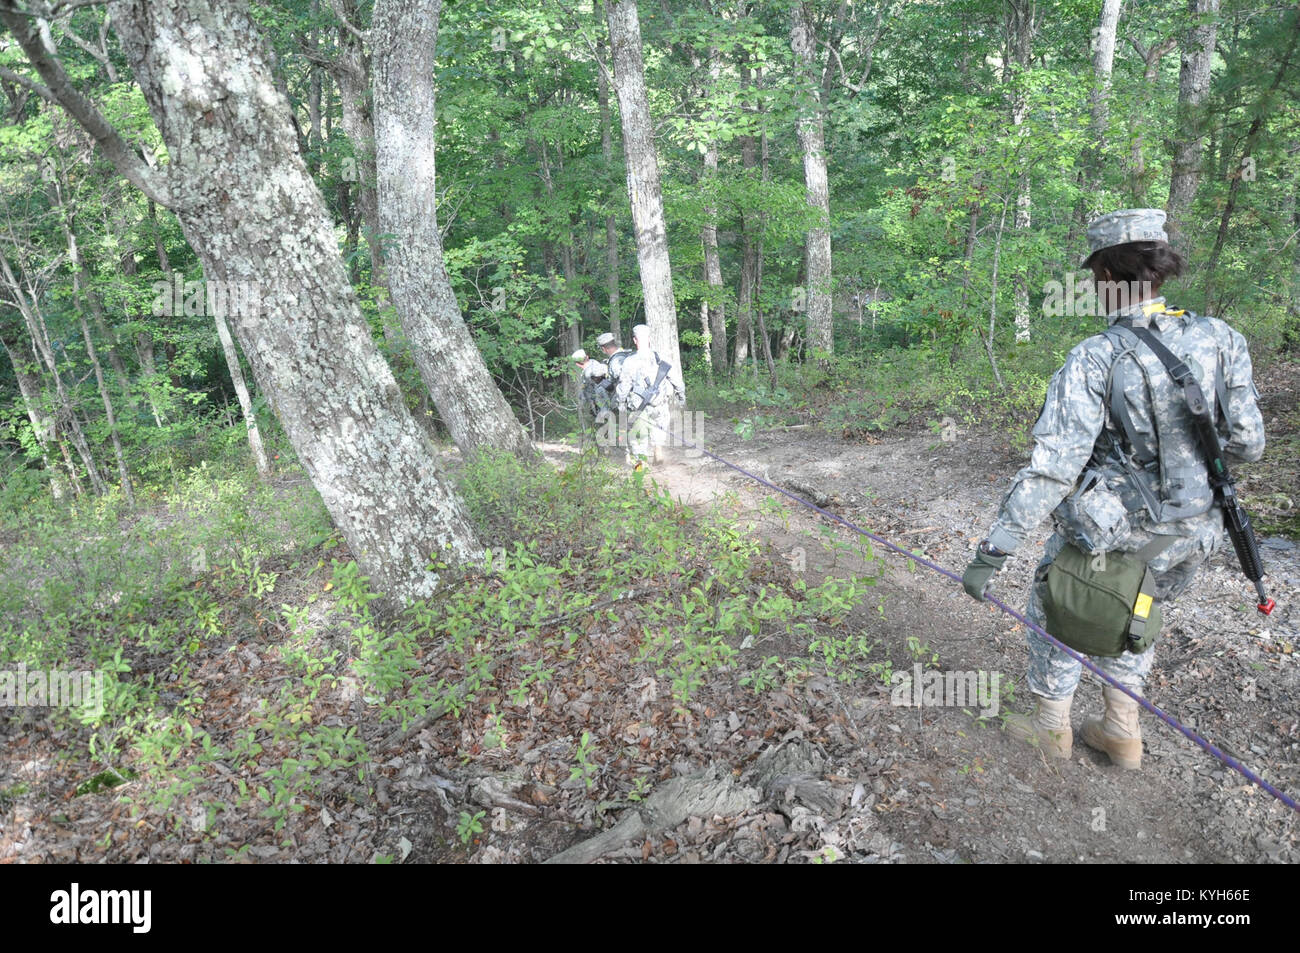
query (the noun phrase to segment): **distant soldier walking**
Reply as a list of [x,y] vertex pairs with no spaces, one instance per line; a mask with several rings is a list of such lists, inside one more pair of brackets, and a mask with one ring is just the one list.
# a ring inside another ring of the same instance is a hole
[[[1152,667],[1160,606],[1188,589],[1199,566],[1220,547],[1224,524],[1196,427],[1197,414],[1212,413],[1227,460],[1255,461],[1264,453],[1264,431],[1246,340],[1222,320],[1168,307],[1156,294],[1167,279],[1179,275],[1186,263],[1168,244],[1162,210],[1139,209],[1118,211],[1093,221],[1087,231],[1091,253],[1082,266],[1091,269],[1108,328],[1075,346],[1053,378],[1033,433],[1035,444],[1030,463],[1016,475],[987,538],[981,543],[962,580],[967,593],[982,601],[990,580],[1050,512],[1056,524],[1034,578],[1026,617],[1093,661],[1121,684],[1140,695]],[[1072,753],[1071,702],[1081,675],[1081,664],[1032,630],[1027,633],[1029,656],[1028,682],[1037,704],[1032,716],[1013,716],[1007,731],[1065,759]],[[1139,769],[1142,751],[1137,702],[1106,684],[1104,718],[1083,724],[1082,740],[1124,768]],[[1197,392],[1205,401],[1194,414]]]
[[636,351],[622,362],[616,393],[618,406],[629,413],[628,463],[644,467],[652,458],[655,463],[662,463],[664,446],[668,439],[671,402],[681,403],[685,397],[672,375],[672,365],[663,359],[651,348],[649,326],[642,324],[632,329]]
[[579,349],[571,356],[580,373],[581,386],[579,394],[580,419],[584,428],[601,422],[605,413],[609,411],[612,405],[612,399],[606,387],[606,383],[608,375],[606,365],[590,358],[583,349]]

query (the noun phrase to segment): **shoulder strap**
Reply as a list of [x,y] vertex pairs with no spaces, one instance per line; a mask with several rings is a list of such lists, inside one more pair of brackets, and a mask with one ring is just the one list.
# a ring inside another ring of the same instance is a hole
[[[1126,331],[1132,333],[1133,329],[1119,323],[1104,333],[1111,338],[1117,352],[1109,370],[1107,380],[1108,407],[1112,420],[1116,422],[1122,430],[1131,452],[1141,465],[1145,465],[1157,458],[1153,455],[1149,457],[1145,454],[1130,412],[1123,388],[1116,385],[1114,378],[1120,360],[1136,351],[1136,337],[1130,338],[1122,332]],[[1146,371],[1142,369],[1145,381]]]
[[1117,324],[1103,332],[1111,341],[1116,352],[1107,376],[1108,409],[1111,420],[1119,425],[1124,433],[1125,445],[1121,445],[1112,431],[1108,431],[1111,449],[1129,476],[1130,485],[1136,490],[1152,520],[1158,523],[1162,521],[1163,503],[1154,494],[1143,477],[1143,470],[1158,459],[1158,451],[1149,457],[1145,455],[1129,410],[1124,390],[1114,379],[1120,360],[1131,354],[1143,377],[1143,382],[1150,392],[1150,383],[1146,368],[1136,356],[1136,352],[1141,343],[1128,326]]
[[1219,341],[1212,324],[1210,316],[1200,315],[1193,312],[1188,312],[1189,316],[1203,326],[1204,330],[1216,341],[1217,354],[1214,385],[1218,419],[1229,432],[1231,428],[1231,419],[1229,415],[1229,405],[1224,370],[1224,352],[1222,347],[1217,347]]
[[1148,328],[1123,325],[1139,338],[1157,357],[1165,366],[1171,376],[1182,388],[1189,411],[1196,417],[1208,415],[1208,406],[1202,389],[1188,366],[1171,352]]

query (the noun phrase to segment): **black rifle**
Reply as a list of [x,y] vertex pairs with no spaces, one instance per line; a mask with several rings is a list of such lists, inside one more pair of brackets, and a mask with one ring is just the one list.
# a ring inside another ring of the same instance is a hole
[[641,401],[640,405],[632,411],[635,416],[629,419],[629,425],[637,419],[647,409],[657,396],[660,387],[671,371],[672,365],[655,355],[658,365],[658,372],[656,378],[649,389],[643,392],[633,387],[632,393]]
[[1247,578],[1253,582],[1259,598],[1257,609],[1267,616],[1275,607],[1275,601],[1267,596],[1262,580],[1264,569],[1257,542],[1249,516],[1240,503],[1235,492],[1235,481],[1228,468],[1215,422],[1201,387],[1186,364],[1179,359],[1145,327],[1137,327],[1123,321],[1122,325],[1130,330],[1151,349],[1166,367],[1170,375],[1182,388],[1186,403],[1195,423],[1196,433],[1207,463],[1209,482],[1223,511],[1225,526],[1232,541],[1241,567]]

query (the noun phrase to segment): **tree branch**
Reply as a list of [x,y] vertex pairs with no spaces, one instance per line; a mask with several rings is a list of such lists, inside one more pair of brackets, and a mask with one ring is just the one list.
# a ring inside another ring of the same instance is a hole
[[48,92],[93,138],[118,171],[149,198],[169,208],[174,207],[174,200],[165,176],[159,170],[149,167],[91,101],[74,87],[58,58],[47,50],[36,28],[25,14],[16,9],[12,0],[0,0],[0,19],[18,41],[32,66],[44,82]]
[[15,83],[24,87],[52,104],[59,105],[58,100],[46,86],[5,67],[0,67],[0,79]]

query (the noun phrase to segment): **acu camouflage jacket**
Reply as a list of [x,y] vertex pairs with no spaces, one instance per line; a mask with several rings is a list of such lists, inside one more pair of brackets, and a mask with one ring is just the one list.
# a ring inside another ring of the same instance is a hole
[[[1111,491],[1105,498],[1119,501],[1131,524],[1156,532],[1181,535],[1176,522],[1206,513],[1213,505],[1205,464],[1182,392],[1157,356],[1131,334],[1114,326],[1121,318],[1150,327],[1162,342],[1191,368],[1207,397],[1214,404],[1225,452],[1230,460],[1255,461],[1264,453],[1264,431],[1245,337],[1221,320],[1166,308],[1163,296],[1108,315],[1108,330],[1088,338],[1073,348],[1049,385],[1043,409],[1033,431],[1035,445],[1030,462],[1016,476],[988,536],[991,546],[1013,553],[1051,512],[1068,535],[1079,509],[1066,500],[1075,491],[1102,484]],[[1149,505],[1154,499],[1163,504],[1154,512]],[[1138,438],[1131,447],[1126,431]]]

